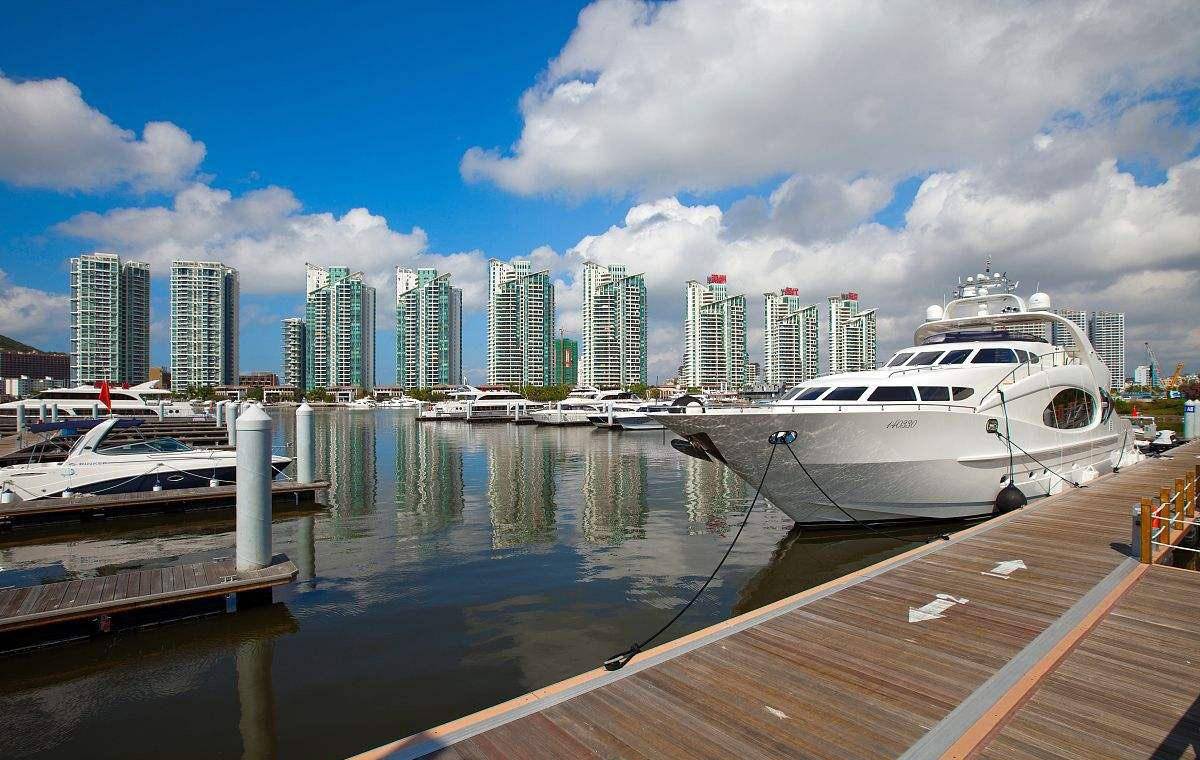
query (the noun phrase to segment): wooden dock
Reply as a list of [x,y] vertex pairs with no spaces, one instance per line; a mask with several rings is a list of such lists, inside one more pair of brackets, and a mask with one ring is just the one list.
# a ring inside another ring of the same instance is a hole
[[[1195,521],[1195,476],[1200,470],[1200,443],[1192,443],[1100,479],[759,609],[643,652],[621,671],[609,672],[599,668],[365,753],[360,758],[633,758],[900,757],[907,758],[1194,757],[1200,741],[1200,631],[1200,573],[1140,562],[1131,556],[1131,509],[1142,500],[1191,489],[1191,507],[1177,516]],[[1160,563],[1189,527],[1179,522],[1170,538],[1162,515],[1153,554]]]
[[91,578],[12,588],[0,589],[0,634],[82,620],[102,621],[115,615],[235,594],[243,595],[264,592],[294,580],[298,572],[297,567],[284,555],[276,555],[269,566],[259,570],[239,573],[232,558],[127,571]]
[[[81,495],[70,497],[54,497],[0,505],[0,530],[26,525],[66,520],[92,520],[124,515],[199,509],[232,508],[236,500],[236,484],[204,487],[105,495]],[[296,498],[315,497],[316,492],[328,489],[330,483],[323,481],[302,484],[291,481],[272,482],[272,494],[276,499],[287,496]]]

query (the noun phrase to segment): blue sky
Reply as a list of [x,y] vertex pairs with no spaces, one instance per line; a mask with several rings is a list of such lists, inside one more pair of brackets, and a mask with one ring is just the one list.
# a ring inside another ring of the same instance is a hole
[[[582,3],[556,2],[495,2],[400,8],[395,3],[361,3],[345,9],[314,4],[291,6],[294,14],[238,3],[211,4],[202,12],[170,4],[126,6],[123,12],[86,2],[56,7],[26,4],[9,8],[0,31],[0,72],[13,79],[67,78],[81,89],[87,102],[121,126],[136,130],[150,120],[175,122],[208,147],[201,170],[233,192],[274,184],[291,188],[309,211],[341,212],[363,205],[398,228],[422,227],[438,252],[482,248],[488,255],[508,259],[544,244],[562,248],[622,217],[627,206],[608,199],[567,202],[515,196],[489,185],[464,183],[457,162],[469,145],[507,145],[521,129],[517,100],[570,34]],[[90,247],[46,230],[77,213],[169,201],[163,194],[57,192],[0,185],[0,266],[23,285],[53,291],[66,290],[66,259]],[[242,369],[278,367],[278,326],[251,322],[242,327]],[[270,315],[301,309],[303,293],[290,296],[248,297]],[[155,321],[167,318],[165,272],[154,281]],[[390,376],[389,336],[380,338],[381,382]],[[152,360],[166,365],[169,352],[160,330]],[[481,321],[476,313],[467,331],[479,351]],[[65,348],[65,313],[61,338],[45,348]]]
[[[815,303],[846,289],[880,309],[881,354],[907,341],[926,304],[940,301],[957,276],[977,271],[987,257],[1031,285],[1039,282],[1059,306],[1126,311],[1129,323],[1129,373],[1150,338],[1165,363],[1200,355],[1200,331],[1159,308],[1167,300],[1186,313],[1200,312],[1200,212],[1194,201],[1200,168],[1200,9],[1186,0],[1083,8],[1054,0],[1001,8],[983,0],[966,0],[954,15],[918,4],[901,14],[865,1],[812,6],[736,0],[721,8],[697,0],[657,3],[496,2],[423,6],[388,3],[176,6],[28,4],[7,9],[0,46],[0,331],[51,349],[66,348],[66,258],[87,250],[110,250],[153,263],[153,362],[167,365],[166,266],[173,256],[224,259],[243,271],[242,370],[278,368],[279,318],[301,313],[303,261],[359,266],[381,284],[380,302],[391,303],[388,272],[398,264],[448,268],[467,292],[464,365],[480,380],[484,359],[483,281],[487,259],[531,255],[558,280],[559,322],[569,334],[580,328],[574,272],[585,257],[646,271],[651,313],[651,376],[666,377],[680,361],[683,282],[716,271],[729,273],[731,288],[750,294],[750,358],[759,359],[761,292],[790,284]],[[384,314],[377,344],[378,383],[392,381],[394,336]]]

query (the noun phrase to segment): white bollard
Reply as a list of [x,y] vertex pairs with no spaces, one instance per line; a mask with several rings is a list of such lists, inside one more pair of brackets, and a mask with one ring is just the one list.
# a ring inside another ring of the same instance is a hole
[[0,504],[8,504],[16,502],[16,495],[11,491],[6,488],[0,492]]
[[237,419],[236,486],[236,565],[239,572],[260,569],[270,564],[272,554],[271,537],[271,488],[272,474],[271,463],[272,419],[262,408],[251,407]]
[[50,410],[51,422],[59,422],[59,410],[57,402],[53,402],[50,406]]
[[17,434],[20,435],[24,433],[26,429],[26,410],[25,405],[22,403],[16,407],[16,426]]
[[229,445],[237,446],[237,429],[238,407],[237,402],[229,401],[226,407],[226,415],[227,441]]
[[226,424],[226,401],[221,401],[216,404],[215,408],[216,424],[222,427]]
[[39,403],[39,422],[46,422],[47,416],[47,407],[44,401]]
[[91,409],[91,417],[94,419],[98,419],[100,416],[100,404],[97,402],[92,404]]
[[165,400],[159,400],[158,405],[157,411],[158,415],[158,419],[161,421],[165,419]]
[[1185,440],[1191,440],[1200,435],[1200,431],[1196,430],[1197,416],[1197,406],[1200,405],[1200,401],[1196,401],[1189,399],[1185,399],[1184,410],[1182,420],[1182,438]]
[[314,479],[314,409],[305,401],[296,410],[295,416],[296,456],[296,479],[298,483],[312,483]]

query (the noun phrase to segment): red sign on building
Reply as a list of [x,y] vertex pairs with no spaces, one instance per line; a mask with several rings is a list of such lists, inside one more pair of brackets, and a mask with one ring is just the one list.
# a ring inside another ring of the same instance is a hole
[[787,287],[782,289],[782,294],[786,296],[798,296],[798,288],[791,287]]
[[726,284],[727,278],[725,274],[710,274],[707,280],[708,284]]
[[859,296],[856,292],[849,292],[844,294],[843,295],[844,299],[848,300],[857,301]]

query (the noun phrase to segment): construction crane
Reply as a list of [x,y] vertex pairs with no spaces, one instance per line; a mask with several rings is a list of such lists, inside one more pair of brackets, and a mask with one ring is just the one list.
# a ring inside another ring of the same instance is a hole
[[1175,367],[1173,374],[1170,377],[1163,381],[1163,387],[1168,390],[1178,388],[1182,382],[1182,375],[1185,364],[1182,362],[1178,362]]
[[1149,374],[1149,384],[1151,389],[1160,387],[1160,376],[1158,363],[1152,350],[1149,342],[1145,342],[1145,346],[1148,358]]

